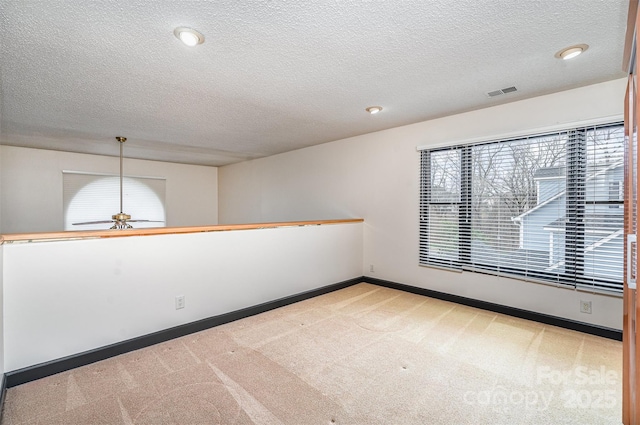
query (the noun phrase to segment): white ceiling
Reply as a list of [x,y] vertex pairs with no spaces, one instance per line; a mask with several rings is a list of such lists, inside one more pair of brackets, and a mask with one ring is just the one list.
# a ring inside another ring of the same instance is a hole
[[[0,53],[1,103],[0,144],[118,156],[117,135],[129,137],[124,155],[130,157],[217,166],[278,153],[410,123],[623,77],[621,67],[628,0],[252,0],[244,1],[130,0],[0,0]],[[206,43],[191,49],[180,43],[172,33],[176,26],[191,26],[204,34]],[[590,45],[586,53],[570,62],[553,58],[558,50],[578,42]],[[519,91],[489,99],[487,92],[513,86]],[[370,105],[383,105],[383,112],[371,116],[363,110]]]

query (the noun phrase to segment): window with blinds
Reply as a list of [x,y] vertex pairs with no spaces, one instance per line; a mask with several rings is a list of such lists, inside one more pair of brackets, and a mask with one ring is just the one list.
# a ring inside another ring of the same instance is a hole
[[624,130],[622,124],[610,124],[509,140],[461,145],[421,151],[420,233],[419,262],[423,265],[484,272],[577,287],[586,286],[597,289],[621,291],[623,274],[623,178]]
[[[120,212],[120,176],[106,175],[63,171],[63,206],[64,230],[102,230],[111,228],[111,224],[72,225],[74,223],[110,220],[113,215]],[[124,176],[123,181],[123,212],[130,215],[132,220],[151,220],[155,222],[135,222],[131,224],[136,228],[165,227],[165,190],[166,182],[165,178],[130,177]]]

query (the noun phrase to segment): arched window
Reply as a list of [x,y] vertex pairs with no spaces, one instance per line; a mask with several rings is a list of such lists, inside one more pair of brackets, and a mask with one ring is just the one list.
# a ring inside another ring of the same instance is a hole
[[[63,188],[64,230],[102,230],[111,228],[110,223],[83,225],[74,225],[74,223],[110,220],[113,215],[120,212],[120,176],[93,174],[63,171]],[[123,177],[123,212],[130,215],[132,220],[151,220],[155,222],[135,222],[131,223],[134,228],[166,227],[165,194],[166,179],[161,178]]]

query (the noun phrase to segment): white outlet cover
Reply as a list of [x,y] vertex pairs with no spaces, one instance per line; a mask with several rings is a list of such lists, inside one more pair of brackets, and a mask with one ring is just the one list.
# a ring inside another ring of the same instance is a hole
[[175,306],[176,310],[179,309],[181,309],[185,307],[185,297],[183,296],[177,296],[175,300]]

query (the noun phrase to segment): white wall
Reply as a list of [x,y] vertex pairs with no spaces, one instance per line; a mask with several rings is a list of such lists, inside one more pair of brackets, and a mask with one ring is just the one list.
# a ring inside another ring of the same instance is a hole
[[0,234],[2,234],[2,203],[3,205],[2,196],[2,150],[0,147]]
[[[0,227],[3,233],[45,232],[63,230],[62,177],[63,170],[119,174],[119,158],[7,146],[0,146],[0,191],[2,201],[0,205]],[[130,159],[124,158],[124,174],[129,175],[162,177],[166,178],[166,207],[167,227],[181,226],[210,225],[218,223],[217,177],[218,171],[217,167],[212,167]]]
[[[626,78],[567,91],[359,136],[270,157],[226,166],[219,169],[219,215],[221,223],[361,217],[365,219],[363,274],[379,278],[594,324],[620,329],[622,324],[622,298],[585,293],[567,289],[472,273],[456,273],[418,266],[419,155],[416,146],[447,143],[501,135],[611,116],[622,118]],[[579,300],[593,300],[593,315],[579,313]],[[384,113],[403,113],[386,107]],[[369,272],[369,265],[374,265],[375,274]]]
[[[4,245],[0,245],[0,376],[4,376],[5,369],[4,354],[4,349],[5,345],[4,340],[4,300],[3,302],[4,294],[3,286],[4,278]],[[1,377],[0,380],[1,383]]]
[[[3,306],[2,300],[3,294],[2,286],[3,280],[3,267],[2,252],[3,248],[0,244],[0,376],[4,376],[4,329]],[[1,218],[2,210],[2,152],[0,148],[0,234],[2,234],[2,220]],[[0,78],[0,96],[3,94],[1,89],[2,84],[2,78]],[[0,123],[1,121],[1,110],[0,112]]]
[[[361,276],[363,223],[344,224],[154,236],[14,244],[6,244],[2,247],[4,264],[4,340],[6,370],[10,371],[85,351],[179,325],[274,300]],[[186,308],[175,310],[175,298],[184,294]]]

